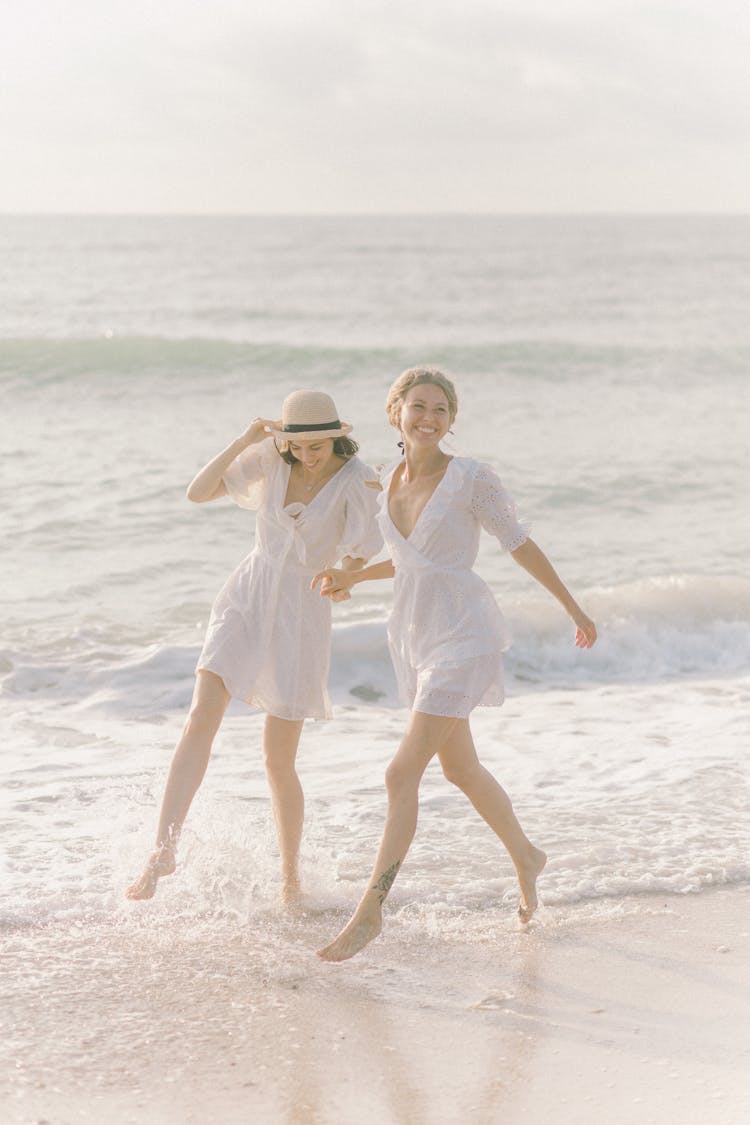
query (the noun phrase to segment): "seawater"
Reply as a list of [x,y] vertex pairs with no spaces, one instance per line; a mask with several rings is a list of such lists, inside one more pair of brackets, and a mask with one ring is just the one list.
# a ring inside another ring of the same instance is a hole
[[[122,892],[149,850],[169,758],[191,695],[193,669],[213,596],[253,541],[253,516],[228,504],[190,506],[183,493],[194,472],[257,414],[277,416],[283,395],[302,385],[330,390],[370,464],[388,464],[399,454],[382,410],[387,388],[401,369],[422,361],[441,365],[455,377],[461,403],[449,449],[492,462],[565,581],[597,621],[601,641],[587,654],[574,649],[571,626],[554,602],[485,536],[478,565],[514,628],[515,642],[507,657],[509,699],[502,710],[477,711],[474,726],[480,756],[506,786],[530,835],[551,854],[542,889],[551,925],[575,905],[616,912],[645,894],[679,894],[750,879],[747,751],[750,690],[750,522],[746,497],[750,331],[750,220],[743,218],[491,217],[335,218],[1,217],[0,378],[2,389],[2,704],[6,777],[0,827],[4,855],[2,927],[31,942],[41,926],[83,927],[88,935],[144,926],[251,927],[279,959],[308,956],[304,925],[290,933],[275,912],[277,858],[260,754],[261,717],[233,704],[184,834],[180,870],[148,905],[127,904]],[[330,930],[354,903],[369,869],[384,816],[383,772],[405,723],[384,644],[389,584],[365,586],[335,612],[331,724],[307,724],[299,757],[308,804],[303,866],[312,908],[331,911]],[[433,766],[426,774],[418,839],[389,900],[390,939],[398,947],[439,931],[483,942],[512,920],[516,891],[509,862],[482,822]]]

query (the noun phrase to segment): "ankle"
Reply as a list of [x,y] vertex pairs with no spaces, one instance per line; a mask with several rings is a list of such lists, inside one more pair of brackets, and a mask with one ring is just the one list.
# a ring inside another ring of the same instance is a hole
[[382,904],[375,895],[369,893],[361,901],[355,912],[354,918],[359,922],[378,922],[382,920],[383,909]]

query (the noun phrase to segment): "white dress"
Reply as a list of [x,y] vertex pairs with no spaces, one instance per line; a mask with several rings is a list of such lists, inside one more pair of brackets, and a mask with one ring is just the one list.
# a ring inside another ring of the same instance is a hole
[[296,503],[283,507],[291,469],[278,453],[271,437],[242,452],[222,475],[229,496],[242,508],[257,510],[255,547],[229,578],[216,599],[197,666],[220,676],[231,695],[269,714],[285,719],[330,718],[332,714],[327,690],[330,651],[331,601],[309,588],[313,574],[347,556],[370,559],[383,545],[376,521],[378,491],[364,482],[377,482],[375,473],[353,456],[306,506]]
[[389,495],[394,467],[383,481],[378,520],[395,569],[394,602],[388,628],[389,645],[402,698],[412,709],[434,715],[465,718],[479,704],[499,706],[504,700],[502,653],[510,644],[510,635],[502,615],[487,584],[472,569],[478,551],[481,527],[497,537],[503,550],[514,551],[526,541],[529,532],[518,520],[515,504],[490,466],[466,457],[453,457],[407,539],[396,528],[389,514]]

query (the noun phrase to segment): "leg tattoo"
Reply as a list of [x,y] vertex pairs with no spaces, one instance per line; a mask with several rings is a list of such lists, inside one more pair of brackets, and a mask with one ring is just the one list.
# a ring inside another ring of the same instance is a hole
[[377,891],[379,904],[382,905],[395,879],[400,866],[400,861],[397,861],[386,870],[373,885],[371,889]]

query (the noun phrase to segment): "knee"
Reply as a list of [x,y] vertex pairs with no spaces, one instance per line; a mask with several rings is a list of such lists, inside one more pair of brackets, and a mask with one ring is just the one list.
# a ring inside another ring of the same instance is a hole
[[294,757],[283,756],[266,749],[264,752],[264,762],[266,774],[269,780],[274,781],[282,781],[296,775]]
[[212,740],[220,722],[220,715],[218,719],[214,709],[205,704],[197,703],[192,706],[183,730],[183,736],[191,739]]
[[472,787],[476,781],[480,767],[475,764],[467,764],[452,763],[442,765],[444,776],[448,782],[462,790],[466,791]]
[[418,777],[397,758],[390,762],[385,773],[385,783],[389,798],[399,795],[405,791],[418,785]]

